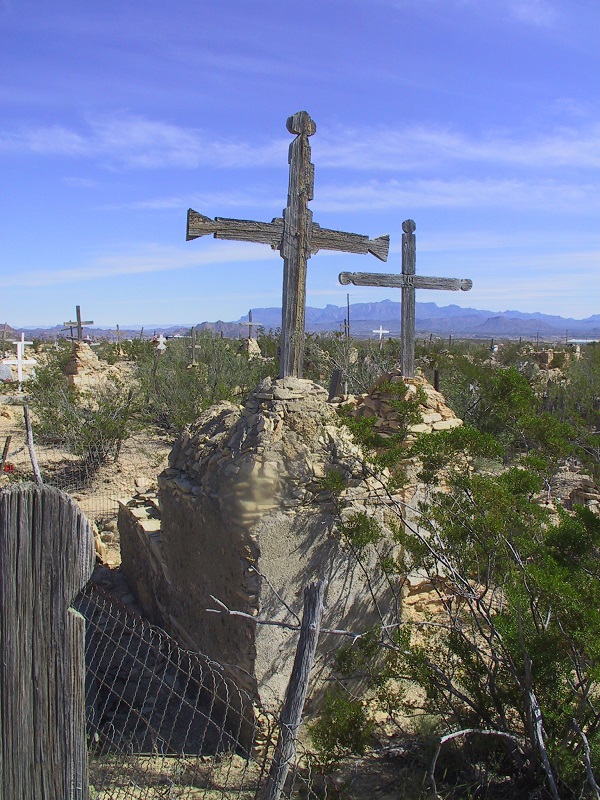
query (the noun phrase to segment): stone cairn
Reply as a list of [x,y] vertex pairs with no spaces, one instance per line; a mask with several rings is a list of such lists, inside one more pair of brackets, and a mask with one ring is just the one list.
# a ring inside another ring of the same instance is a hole
[[353,413],[355,417],[376,418],[375,427],[378,433],[384,439],[396,434],[401,427],[397,412],[393,406],[393,400],[397,399],[397,395],[385,392],[384,385],[403,383],[407,386],[407,399],[421,389],[425,398],[420,407],[422,422],[410,425],[405,444],[409,444],[415,439],[417,434],[430,433],[450,429],[464,424],[446,404],[444,396],[433,388],[423,377],[403,378],[399,368],[379,376],[366,394],[351,398],[343,404],[354,408]]
[[[280,627],[254,624],[252,617],[296,624],[305,585],[323,575],[329,583],[323,627],[366,630],[383,619],[391,619],[399,610],[400,586],[394,588],[378,570],[375,550],[363,554],[371,585],[351,549],[341,541],[335,524],[360,510],[386,524],[386,510],[383,501],[385,477],[365,471],[364,455],[346,427],[339,425],[335,408],[327,403],[327,391],[313,382],[290,377],[277,380],[265,379],[250,396],[244,408],[225,402],[212,407],[182,433],[170,456],[169,467],[159,477],[160,524],[151,501],[133,508],[123,503],[119,515],[123,568],[132,588],[148,615],[182,640],[221,663],[234,665],[240,682],[267,704],[282,701],[293,659],[296,637]],[[339,643],[321,637],[319,667],[327,677],[326,657]],[[326,488],[329,474],[335,471],[344,484],[338,493]],[[229,609],[245,613],[246,617],[207,612],[219,606],[217,600]]]
[[97,374],[101,369],[101,365],[99,360],[91,348],[86,342],[74,340],[72,355],[64,370],[68,383],[78,388],[87,388],[94,385]]

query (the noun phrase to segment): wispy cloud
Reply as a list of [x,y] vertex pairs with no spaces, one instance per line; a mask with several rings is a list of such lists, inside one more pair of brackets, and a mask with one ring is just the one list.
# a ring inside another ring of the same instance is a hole
[[[563,127],[540,135],[507,130],[468,134],[448,128],[418,125],[395,128],[383,127],[320,132],[311,142],[320,168],[333,168],[408,171],[418,169],[433,170],[441,165],[474,164],[500,167],[509,166],[531,169],[584,168],[600,168],[600,122],[575,127]],[[290,137],[275,138],[259,143],[235,138],[213,138],[204,131],[140,117],[116,117],[94,120],[77,130],[59,125],[0,132],[0,153],[27,152],[49,157],[58,156],[99,160],[108,165],[146,169],[164,167],[180,167],[188,169],[203,166],[215,166],[219,168],[239,168],[263,166],[280,166],[285,160]]]
[[135,168],[180,167],[190,168],[216,164],[222,167],[254,166],[271,163],[279,163],[285,156],[287,141],[274,140],[255,146],[243,141],[231,139],[211,140],[203,131],[139,117],[115,117],[93,120],[79,131],[59,125],[26,129],[19,131],[0,131],[0,152],[24,151],[46,156],[86,157]]
[[544,0],[505,0],[505,4],[508,11],[514,18],[520,21],[538,26],[546,26],[553,25],[559,19],[559,13],[557,7]]
[[115,253],[91,258],[83,267],[68,269],[22,271],[4,276],[2,282],[3,287],[40,287],[92,280],[113,279],[126,275],[138,275],[187,269],[194,267],[264,261],[270,259],[278,258],[279,254],[259,245],[230,243],[219,243],[218,247],[205,246],[201,251],[190,249],[186,252],[179,248],[158,246],[141,249],[134,253]]
[[318,154],[320,167],[341,167],[359,169],[390,169],[406,171],[421,168],[433,169],[442,164],[472,163],[544,169],[560,167],[600,168],[600,123],[580,128],[561,128],[543,135],[518,134],[507,131],[492,131],[476,136],[438,127],[412,126],[399,129],[380,128],[373,130],[351,130],[344,133],[326,133],[314,143],[314,149]]
[[562,211],[569,213],[597,213],[600,209],[600,185],[591,183],[578,184],[572,183],[563,184],[557,181],[539,181],[523,179],[490,179],[475,179],[435,180],[419,179],[407,181],[372,181],[361,184],[320,187],[312,205],[315,210],[332,211],[384,210],[398,208],[484,208],[505,207],[517,209]]
[[517,22],[538,27],[548,27],[556,24],[560,17],[560,12],[556,3],[552,3],[547,0],[382,0],[399,8],[416,7],[424,9],[439,7],[445,10],[465,10],[469,13],[477,13],[484,14],[489,18],[511,19]]
[[105,205],[102,209],[113,210],[127,209],[132,210],[163,210],[192,208],[211,217],[212,209],[218,209],[218,213],[223,216],[220,212],[224,209],[229,208],[243,209],[261,207],[268,209],[267,216],[281,213],[282,202],[285,198],[284,188],[282,188],[282,196],[276,198],[257,191],[242,191],[214,192],[198,194],[174,195],[152,198],[124,203]]

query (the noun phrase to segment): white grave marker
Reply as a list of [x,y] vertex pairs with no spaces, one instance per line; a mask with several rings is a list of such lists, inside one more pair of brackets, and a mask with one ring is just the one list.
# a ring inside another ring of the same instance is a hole
[[167,339],[163,336],[162,332],[156,340],[156,348],[161,354],[165,352],[166,348]]
[[381,342],[383,338],[383,334],[387,334],[391,331],[383,329],[381,324],[380,323],[380,328],[376,330],[372,330],[373,334],[379,334],[379,339]]
[[17,347],[17,354],[15,359],[6,359],[3,363],[11,365],[17,365],[18,383],[19,392],[22,390],[23,374],[23,365],[36,365],[37,361],[34,359],[25,359],[25,346],[34,344],[30,341],[25,341],[25,334],[21,333],[21,340],[12,342]]

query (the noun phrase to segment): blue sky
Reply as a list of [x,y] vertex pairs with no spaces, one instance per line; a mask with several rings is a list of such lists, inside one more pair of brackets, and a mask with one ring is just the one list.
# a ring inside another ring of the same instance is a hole
[[[391,238],[390,258],[385,266],[374,257],[320,252],[308,262],[307,304],[345,304],[347,289],[336,282],[340,270],[400,271],[401,220],[412,217],[417,223],[417,273],[473,279],[471,293],[418,292],[417,300],[495,310],[540,311],[579,319],[600,312],[600,5],[594,0],[309,0],[300,4],[286,0],[106,0],[93,4],[72,0],[0,0],[0,320],[16,326],[57,324],[73,316],[76,303],[95,324],[188,323],[239,317],[251,308],[281,304],[282,261],[268,246],[203,239],[185,242],[186,211],[189,206],[206,215],[270,221],[285,207],[288,177],[286,117],[306,109],[318,125],[311,142],[315,174],[314,220],[324,227]],[[400,298],[391,290],[351,287],[351,303]]]

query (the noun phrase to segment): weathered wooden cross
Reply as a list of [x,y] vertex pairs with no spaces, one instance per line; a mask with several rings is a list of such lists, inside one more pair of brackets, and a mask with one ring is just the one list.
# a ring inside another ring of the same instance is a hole
[[[248,323],[247,321],[248,329],[248,339],[252,339],[252,327],[260,327],[262,323],[258,322],[254,322],[253,319],[252,310],[250,309],[248,313]],[[245,323],[240,323],[243,324]]]
[[18,388],[21,392],[23,380],[23,366],[28,365],[36,365],[37,361],[34,359],[29,359],[25,358],[25,346],[34,344],[32,341],[25,341],[25,334],[22,332],[20,341],[13,341],[12,343],[16,345],[16,349],[17,351],[15,359],[6,359],[3,363],[17,366]]
[[283,212],[283,218],[275,218],[269,223],[222,218],[210,219],[189,208],[187,219],[187,241],[212,233],[215,238],[270,244],[273,249],[278,249],[284,261],[282,308],[281,356],[280,377],[294,376],[301,378],[304,344],[307,260],[321,249],[374,255],[386,262],[389,248],[389,235],[373,239],[362,235],[325,229],[312,221],[312,212],[308,207],[308,202],[313,199],[314,167],[310,160],[311,152],[308,137],[316,133],[316,125],[307,112],[300,111],[287,119],[288,132],[296,135],[290,146],[288,159],[290,167],[287,206]]
[[83,338],[83,325],[92,325],[94,321],[81,321],[81,314],[80,307],[78,304],[76,307],[76,321],[63,322],[65,329],[69,328],[71,332],[70,336],[73,340],[73,328],[76,327],[77,329],[77,340],[82,342]]
[[407,220],[402,223],[402,272],[398,275],[376,273],[342,272],[339,276],[340,283],[346,285],[351,283],[358,286],[372,286],[396,288],[402,288],[401,321],[401,369],[403,377],[414,377],[415,322],[415,289],[459,290],[466,291],[472,289],[472,280],[464,279],[416,276],[416,238],[414,232],[417,226],[413,220]]

